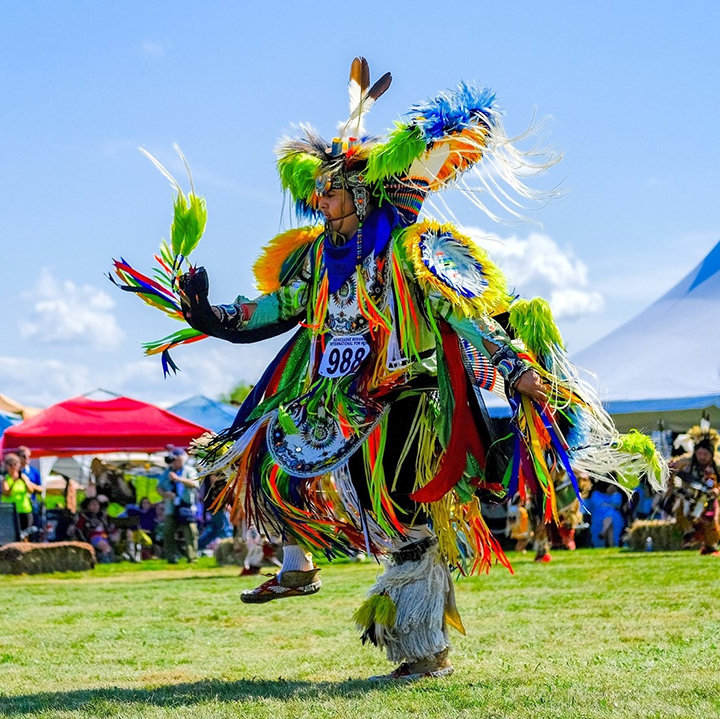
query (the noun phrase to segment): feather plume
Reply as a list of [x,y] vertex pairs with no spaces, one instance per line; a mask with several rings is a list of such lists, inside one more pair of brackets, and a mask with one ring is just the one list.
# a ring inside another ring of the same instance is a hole
[[368,63],[365,58],[359,57],[353,60],[348,88],[349,96],[349,107],[350,115],[347,121],[339,125],[340,135],[344,138],[348,137],[351,131],[359,139],[365,135],[364,119],[376,100],[386,92],[392,81],[391,73],[387,72],[370,87],[370,76]]
[[387,72],[368,90],[357,107],[351,114],[346,126],[350,126],[355,119],[357,119],[356,137],[362,137],[365,135],[366,131],[364,127],[364,119],[367,115],[377,99],[389,88],[392,81],[391,73]]
[[509,322],[515,331],[516,335],[535,356],[542,357],[549,355],[557,348],[564,349],[563,341],[554,319],[552,311],[549,304],[541,298],[535,298],[531,300],[518,299],[511,306],[510,311]]
[[352,62],[348,87],[349,99],[349,112],[352,114],[356,107],[360,104],[365,93],[369,85],[369,67],[365,58],[361,57],[355,57]]
[[328,142],[321,137],[317,130],[308,124],[302,123],[296,127],[303,134],[299,137],[294,138],[286,137],[281,140],[276,147],[275,151],[278,156],[282,157],[294,154],[304,153],[323,160],[327,158],[326,150],[329,146]]
[[177,181],[161,163],[157,158],[156,158],[143,147],[139,147],[138,150],[148,158],[153,164],[168,180],[178,194],[182,194],[182,189]]
[[[392,76],[390,72],[386,72],[378,81],[377,80],[368,91],[365,97],[365,103],[373,103],[388,90],[392,82]],[[367,106],[365,111],[369,110],[369,106]]]

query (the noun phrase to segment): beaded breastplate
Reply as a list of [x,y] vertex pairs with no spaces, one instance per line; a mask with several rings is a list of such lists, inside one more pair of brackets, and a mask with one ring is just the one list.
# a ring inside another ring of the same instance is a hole
[[[346,421],[342,425],[333,409],[336,399],[333,391],[336,379],[346,379],[364,370],[373,362],[353,361],[357,356],[363,361],[367,355],[359,354],[361,347],[369,347],[363,337],[369,330],[368,321],[360,311],[358,296],[358,279],[356,270],[337,291],[329,295],[325,327],[326,331],[325,354],[330,354],[329,360],[324,356],[320,363],[320,373],[329,379],[322,387],[327,396],[316,413],[308,411],[309,396],[298,397],[283,408],[284,422],[277,414],[270,420],[267,430],[267,443],[274,461],[290,475],[301,477],[314,477],[331,471],[345,462],[363,443],[380,420],[387,408],[386,404],[373,402],[371,407],[360,397],[354,397],[354,414],[362,413],[361,421],[355,421],[351,428]],[[389,260],[391,248],[387,247],[377,258],[373,253],[366,258],[360,269],[367,294],[380,311],[386,307],[390,289]],[[333,362],[333,343],[338,344],[337,359]],[[347,353],[347,365],[342,367]],[[323,371],[324,366],[329,373]]]
[[[368,331],[368,320],[361,314],[358,302],[358,279],[356,270],[338,290],[329,294],[325,329],[333,335],[354,335],[363,334]],[[387,304],[388,292],[390,285],[390,264],[389,260],[392,242],[378,257],[373,252],[365,259],[361,266],[362,278],[368,295],[379,310],[383,310]]]

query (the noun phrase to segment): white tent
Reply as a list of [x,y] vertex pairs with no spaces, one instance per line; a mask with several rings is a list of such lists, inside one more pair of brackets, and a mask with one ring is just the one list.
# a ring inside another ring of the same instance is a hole
[[667,428],[682,431],[699,421],[702,411],[707,410],[714,426],[720,424],[720,241],[700,264],[674,287],[639,315],[573,357],[575,364],[596,374],[601,398],[621,430],[634,426],[648,430],[657,429],[659,419],[664,419]]

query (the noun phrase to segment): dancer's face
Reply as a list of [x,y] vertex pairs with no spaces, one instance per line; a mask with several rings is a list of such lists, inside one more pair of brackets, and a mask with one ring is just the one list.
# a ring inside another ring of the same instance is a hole
[[318,206],[332,230],[343,235],[347,239],[351,238],[357,230],[359,224],[351,193],[344,189],[331,189],[319,199]]
[[713,457],[711,452],[703,447],[698,447],[695,451],[695,456],[698,463],[702,468],[709,465]]

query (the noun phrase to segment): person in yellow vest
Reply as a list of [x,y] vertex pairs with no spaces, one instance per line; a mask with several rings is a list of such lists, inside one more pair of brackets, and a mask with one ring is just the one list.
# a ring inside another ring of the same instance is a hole
[[21,460],[17,454],[11,453],[5,457],[6,473],[2,483],[1,502],[14,504],[18,515],[21,533],[33,527],[32,493],[41,491],[41,487],[33,482],[26,476],[21,473]]

